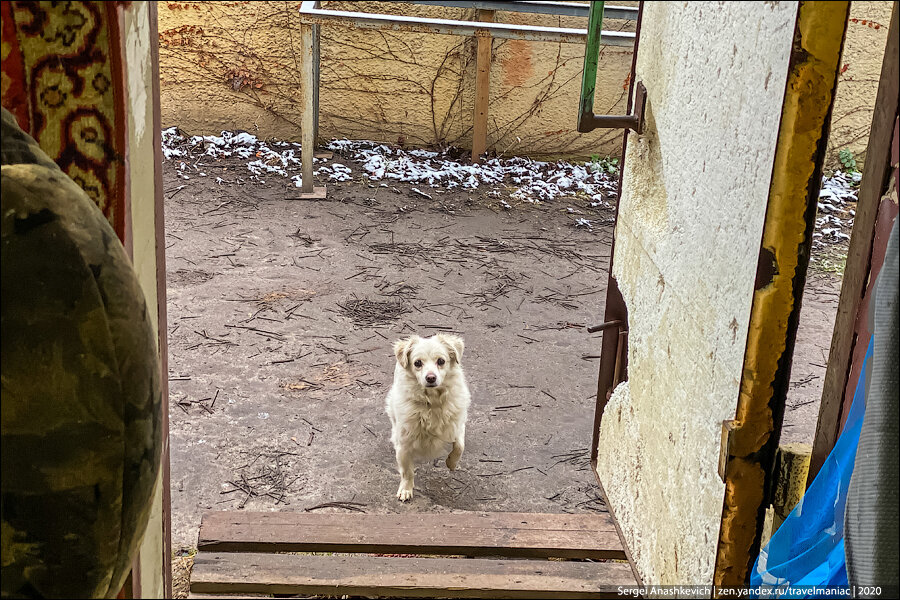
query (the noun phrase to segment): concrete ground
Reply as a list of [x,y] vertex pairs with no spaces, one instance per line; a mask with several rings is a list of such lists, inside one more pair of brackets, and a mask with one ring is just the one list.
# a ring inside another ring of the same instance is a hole
[[787,399],[780,443],[803,443],[811,445],[814,438],[826,369],[840,292],[841,277],[835,273],[816,270],[815,265],[810,269],[803,299],[791,373],[791,381]]
[[[487,190],[447,192],[419,186],[434,199],[428,200],[404,184],[384,187],[358,182],[330,183],[327,201],[302,201],[288,179],[220,186],[214,177],[245,169],[239,159],[218,159],[204,166],[209,176],[184,180],[169,161],[165,166],[173,529],[173,550],[195,547],[201,514],[208,510],[315,510],[385,512],[470,510],[564,512],[605,510],[588,463],[600,337],[586,334],[584,326],[602,321],[612,225],[575,228],[569,207],[597,222],[611,222],[612,215],[575,199],[538,205],[522,203],[503,211]],[[414,333],[427,334],[454,330],[466,339],[465,367],[473,394],[466,451],[458,471],[450,473],[443,464],[418,467],[414,500],[403,505],[393,496],[398,483],[383,402],[393,371],[392,340]],[[812,441],[840,282],[835,275],[818,272],[811,275],[802,314],[783,441]]]
[[[376,512],[473,510],[561,512],[604,509],[588,461],[600,339],[584,328],[602,319],[611,228],[575,228],[564,205],[540,206],[525,204],[506,212],[471,194],[455,191],[427,200],[400,183],[396,190],[352,182],[331,184],[327,201],[290,200],[298,190],[280,181],[231,187],[212,183],[216,168],[228,169],[229,158],[208,167],[211,177],[180,181],[166,163],[166,205],[173,528],[173,548],[195,546],[200,516],[206,509],[303,510],[334,502],[328,509]],[[466,338],[464,365],[473,395],[466,450],[457,472],[430,465],[419,467],[414,500],[402,505],[394,496],[398,482],[383,403],[393,372],[392,340],[412,334],[428,335],[451,330]]]

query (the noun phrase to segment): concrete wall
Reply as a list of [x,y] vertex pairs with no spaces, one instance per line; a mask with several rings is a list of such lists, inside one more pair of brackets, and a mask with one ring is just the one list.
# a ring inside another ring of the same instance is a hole
[[636,72],[648,89],[646,133],[629,137],[617,227],[613,272],[629,309],[629,381],[617,388],[604,413],[600,434],[598,471],[644,582],[662,584],[711,583],[725,490],[717,471],[722,421],[735,417],[758,256],[768,196],[797,8],[797,2],[763,3],[647,3]]
[[[298,19],[295,2],[159,2],[163,124],[179,126],[192,133],[217,133],[224,129],[244,129],[261,135],[299,140]],[[475,43],[471,39],[452,36],[364,31],[332,27],[322,27],[321,134],[325,137],[365,138],[416,145],[452,144],[465,146],[470,144],[474,95]],[[494,40],[489,145],[501,152],[527,154],[617,154],[621,146],[619,132],[596,132],[583,136],[574,132],[584,48],[577,45]],[[835,109],[830,163],[844,147],[859,155],[864,153],[892,4],[889,0],[853,3],[844,64]],[[631,49],[607,47],[603,51],[598,77],[597,113],[624,111],[623,88],[631,63]],[[447,18],[473,19],[473,10],[376,2],[323,2],[332,8]],[[585,27],[585,20],[501,12],[496,19],[510,23]],[[608,21],[607,28],[633,30],[633,23]]]
[[[162,114],[164,126],[177,125],[192,133],[216,133],[223,129],[244,129],[260,135],[300,140],[299,19],[294,2],[170,2],[159,4]],[[324,137],[365,138],[414,145],[470,145],[474,98],[475,40],[457,36],[356,30],[333,26],[321,27],[320,135]],[[621,131],[598,131],[584,136],[575,132],[583,57],[582,45],[494,39],[488,146],[505,153],[552,154],[618,153],[621,146]],[[632,60],[631,48],[604,47],[597,81],[596,112],[624,112],[625,87]],[[324,2],[326,8],[473,20],[473,10],[376,2]],[[498,22],[585,28],[586,19],[496,12]],[[633,30],[634,22],[608,21],[607,28]]]

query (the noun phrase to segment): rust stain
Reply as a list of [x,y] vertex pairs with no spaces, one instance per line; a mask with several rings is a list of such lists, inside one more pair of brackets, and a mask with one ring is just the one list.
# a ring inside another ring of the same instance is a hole
[[767,482],[765,474],[774,459],[776,420],[782,418],[779,404],[784,402],[784,384],[789,374],[790,356],[797,317],[795,311],[805,278],[806,262],[800,260],[812,226],[809,204],[815,202],[813,191],[817,190],[829,112],[832,104],[849,4],[845,2],[800,2],[794,42],[760,252],[761,261],[771,261],[777,268],[766,268],[764,285],[757,287],[754,294],[734,431],[725,472],[726,489],[713,584],[725,587],[742,585],[747,581],[759,543]]
[[[763,496],[765,473],[759,464],[751,460],[732,457],[727,467],[726,494],[726,502],[723,512],[715,577],[715,585],[720,586],[732,585],[731,582],[742,582],[732,584],[738,586],[742,585],[746,574],[745,560],[740,551],[746,546],[744,520],[741,510],[746,504],[758,506],[763,503]],[[742,505],[727,501],[739,497]]]
[[510,40],[508,43],[508,50],[505,58],[501,61],[501,66],[503,74],[503,85],[510,87],[519,87],[529,80],[533,74],[534,70],[532,62],[532,51],[530,43],[524,40]]

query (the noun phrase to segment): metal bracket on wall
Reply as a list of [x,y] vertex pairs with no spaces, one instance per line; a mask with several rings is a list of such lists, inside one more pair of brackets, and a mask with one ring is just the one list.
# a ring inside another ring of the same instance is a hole
[[720,451],[718,463],[718,473],[723,483],[726,481],[727,468],[728,462],[731,457],[731,452],[732,440],[735,432],[739,426],[737,420],[724,420],[722,423],[721,434]]
[[600,128],[623,129],[631,129],[639,134],[643,132],[644,116],[644,109],[646,101],[646,89],[642,82],[636,82],[633,115],[597,115],[593,111],[596,82],[599,58],[604,10],[604,2],[597,1],[590,4],[589,20],[587,34],[577,126],[578,132],[585,133]]
[[618,337],[614,373],[613,388],[625,379],[622,375],[624,362],[623,355],[626,347],[628,332],[626,328],[627,324],[620,320],[612,320],[599,325],[591,326],[587,327],[587,333],[594,333],[604,331],[615,327],[618,331]]
[[597,115],[590,111],[579,114],[578,131],[584,133],[600,128],[617,129],[630,129],[639,134],[643,133],[644,119],[644,111],[646,100],[646,88],[642,82],[636,82],[633,115]]

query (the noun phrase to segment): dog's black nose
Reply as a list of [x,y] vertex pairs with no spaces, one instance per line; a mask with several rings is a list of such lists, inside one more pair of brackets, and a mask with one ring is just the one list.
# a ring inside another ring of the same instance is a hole
[[430,384],[434,384],[437,380],[437,376],[434,374],[427,374],[425,377],[426,382]]

